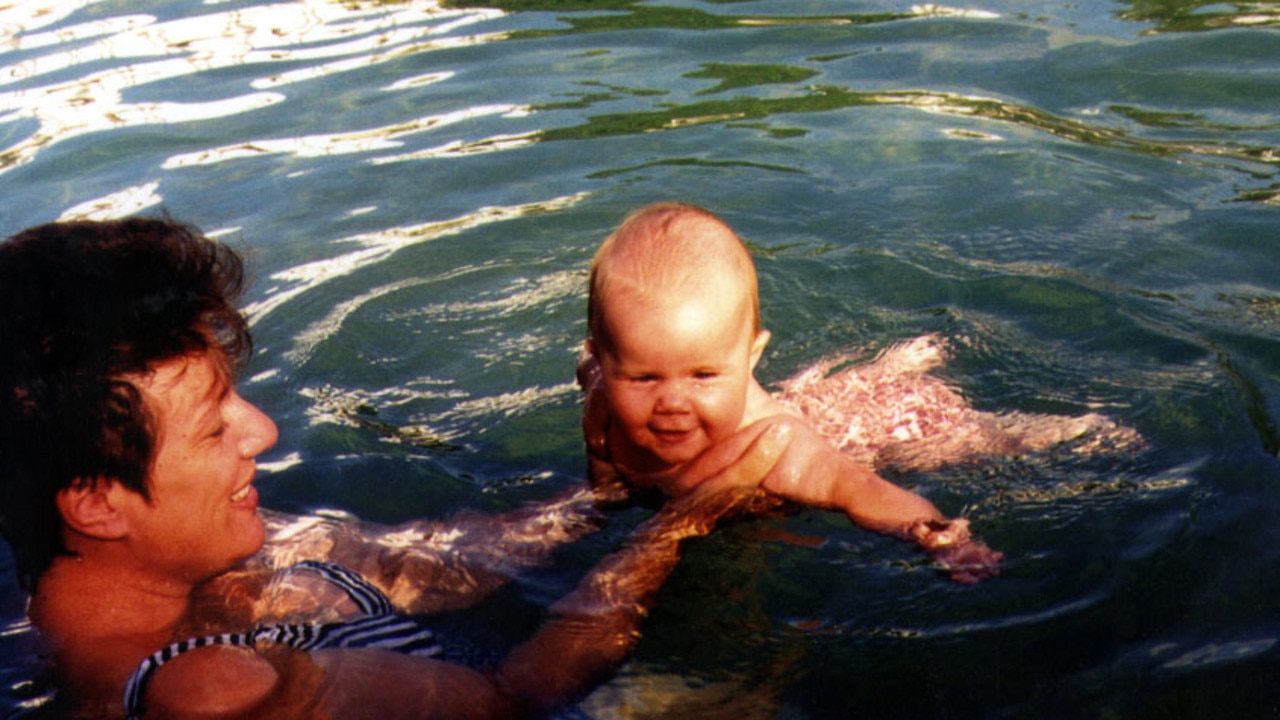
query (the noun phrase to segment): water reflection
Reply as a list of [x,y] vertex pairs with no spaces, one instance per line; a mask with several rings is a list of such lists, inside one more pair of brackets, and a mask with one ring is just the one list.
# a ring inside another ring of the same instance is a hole
[[[750,15],[738,16],[710,12],[698,8],[655,5],[629,0],[613,0],[602,2],[575,0],[560,2],[553,0],[445,0],[445,5],[457,8],[499,8],[508,12],[541,11],[559,13],[593,12],[589,15],[563,15],[559,18],[570,27],[564,30],[532,30],[513,33],[512,37],[519,38],[543,37],[560,34],[652,29],[675,29],[705,31],[750,27],[801,25],[867,25],[921,17],[948,17],[993,18],[999,15],[986,10],[962,8],[930,3],[912,5],[908,11],[827,15]],[[731,5],[743,0],[712,0],[713,4]]]
[[1222,3],[1215,0],[1129,0],[1130,9],[1117,13],[1124,20],[1155,23],[1151,32],[1191,32],[1243,27],[1280,27],[1280,5],[1272,0],[1264,0],[1257,2]]
[[[447,6],[459,8],[498,8],[510,12],[540,11],[562,13],[593,11],[610,11],[599,16],[562,18],[577,32],[589,32],[649,28],[671,28],[706,30],[751,26],[793,24],[824,24],[863,25],[919,17],[960,17],[988,19],[998,17],[999,13],[977,8],[963,8],[931,3],[913,5],[908,12],[797,16],[778,15],[738,16],[708,12],[694,8],[655,7],[635,0],[571,0],[564,2],[554,0],[445,0]],[[1155,24],[1149,32],[1190,32],[1245,27],[1280,27],[1280,6],[1273,0],[1257,0],[1253,2],[1222,3],[1217,0],[1126,0],[1129,9],[1115,13],[1121,20]],[[709,0],[711,4],[734,5],[743,0]],[[530,31],[528,35],[543,35],[548,31]]]
[[[226,117],[260,110],[287,99],[279,90],[290,84],[384,63],[408,54],[500,39],[502,34],[443,37],[466,26],[502,15],[495,9],[456,10],[429,3],[359,5],[321,0],[306,1],[249,7],[168,21],[140,14],[94,21],[43,33],[29,32],[69,16],[83,5],[69,2],[11,4],[0,12],[0,43],[16,60],[0,68],[0,87],[17,86],[0,94],[0,122],[34,119],[39,125],[26,139],[0,151],[0,173],[25,164],[49,146],[91,133],[144,125],[169,124]],[[204,101],[128,101],[124,98],[138,88],[229,68],[262,66],[266,73],[246,83],[256,91]],[[91,69],[123,59],[129,63],[38,86],[36,80],[64,77],[71,68]],[[307,67],[279,72],[269,71],[271,66],[303,62]],[[411,79],[387,89],[392,92],[421,84]],[[305,139],[286,142],[305,145]]]
[[[822,23],[859,25],[935,17],[997,18],[994,13],[928,4],[901,13],[828,16],[737,16],[698,9],[634,3],[463,2],[354,4],[307,0],[214,13],[166,22],[141,14],[98,20],[44,32],[31,32],[32,26],[68,16],[76,7],[72,2],[8,8],[0,18],[13,61],[0,68],[0,105],[0,122],[37,121],[33,132],[0,152],[0,173],[25,164],[49,146],[91,133],[143,125],[174,124],[254,113],[286,101],[288,86],[380,64],[412,54],[511,39],[659,27],[699,30]],[[1036,107],[996,98],[922,89],[862,90],[830,83],[810,85],[823,64],[846,56],[839,54],[809,58],[810,65],[708,62],[682,77],[714,82],[693,95],[721,98],[673,103],[665,89],[631,89],[582,80],[585,91],[569,102],[481,104],[360,129],[299,136],[259,138],[173,155],[162,164],[168,170],[278,154],[305,158],[370,153],[375,164],[464,156],[525,148],[538,142],[591,139],[719,124],[755,128],[779,139],[805,134],[803,129],[776,126],[769,121],[786,115],[828,112],[862,106],[899,106],[1029,128],[1082,144],[1228,167],[1257,179],[1275,176],[1280,160],[1275,146],[1224,139],[1223,135],[1274,131],[1280,124],[1224,124],[1190,112],[1162,111],[1121,104],[1108,105],[1090,121],[1059,116]],[[477,140],[447,139],[429,147],[401,150],[411,136],[484,117],[518,119],[559,110],[587,110],[619,99],[654,96],[655,109],[585,115],[577,123],[542,129],[523,126]],[[129,101],[137,88],[238,67],[258,71],[242,85],[252,91],[203,100]],[[1138,3],[1126,14],[1181,26],[1186,17],[1205,23],[1224,14],[1201,12],[1205,3]],[[475,25],[516,11],[551,10],[557,13],[558,28],[463,33]],[[380,90],[390,94],[450,81],[451,72],[432,72],[397,79]],[[1205,132],[1206,139],[1154,139],[1131,135],[1129,128],[1176,129]],[[1273,186],[1239,190],[1236,201],[1276,202],[1280,190]],[[1259,24],[1258,17],[1275,19],[1270,6],[1254,5],[1231,16],[1237,24]],[[988,130],[946,129],[953,139],[998,139],[1001,132],[995,127]],[[768,86],[791,91],[781,96],[726,95]],[[155,204],[109,200],[127,211]],[[74,68],[92,70],[75,79],[62,79]],[[114,61],[128,62],[105,69],[95,69]]]
[[[1275,147],[1214,140],[1194,141],[1155,140],[1134,137],[1121,129],[1056,116],[1041,109],[995,99],[931,91],[858,91],[836,86],[810,86],[789,97],[739,97],[668,106],[647,112],[593,115],[580,125],[546,130],[536,136],[543,141],[576,140],[677,129],[704,124],[726,124],[765,120],[782,115],[823,112],[870,105],[913,107],[927,112],[984,119],[1034,129],[1085,145],[1093,145],[1157,156],[1182,156],[1185,160],[1217,165],[1231,163],[1230,167],[1253,175],[1272,176],[1280,169],[1280,156]],[[732,75],[734,87],[776,83],[776,66],[757,68],[741,65],[728,74],[722,65],[715,66],[720,76]],[[1165,116],[1151,112],[1136,113],[1132,109],[1120,107],[1119,114],[1150,123]],[[1273,191],[1251,191],[1236,197],[1240,200],[1272,200],[1277,194]],[[955,133],[956,138],[998,139],[999,135]],[[1277,125],[1264,126],[1234,129],[1271,130]],[[1185,122],[1185,113],[1169,116]],[[760,69],[763,75],[753,76],[754,69]]]
[[[333,257],[289,268],[272,274],[269,279],[279,284],[268,289],[265,298],[247,305],[244,310],[252,326],[283,304],[321,285],[384,261],[402,249],[498,221],[509,220],[534,214],[564,210],[582,200],[586,194],[574,194],[545,201],[505,207],[488,207],[448,220],[396,228],[340,239],[334,243],[358,245],[359,249]],[[297,361],[304,360],[315,346],[334,333],[341,325],[342,320],[362,304],[386,293],[407,287],[415,281],[406,281],[370,291],[335,307],[326,318],[311,326],[298,337],[290,356]]]
[[99,221],[128,216],[156,206],[162,202],[162,197],[157,193],[159,182],[151,182],[140,185],[129,187],[114,193],[78,204],[64,211],[59,218],[60,221],[85,220],[95,220]]
[[[527,108],[510,105],[494,105],[468,108],[440,115],[424,117],[391,125],[350,132],[287,138],[252,140],[170,157],[162,167],[169,169],[206,165],[249,157],[261,157],[274,154],[284,154],[300,157],[319,157],[397,149],[402,147],[401,138],[445,127],[453,124],[486,116],[518,117],[527,113]],[[461,143],[454,141],[436,149],[404,155],[384,156],[371,161],[377,164],[445,155],[447,150],[457,151]],[[495,149],[500,145],[495,142],[489,142]]]

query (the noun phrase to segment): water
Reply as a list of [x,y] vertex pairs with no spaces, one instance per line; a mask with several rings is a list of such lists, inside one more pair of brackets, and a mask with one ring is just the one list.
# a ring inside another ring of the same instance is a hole
[[[621,677],[566,717],[665,717],[806,718],[1204,718],[1280,716],[1280,492],[1280,254],[1276,229],[1280,202],[1280,7],[1275,3],[994,1],[916,7],[905,2],[743,1],[413,3],[25,1],[0,8],[0,232],[68,216],[107,216],[161,208],[251,252],[255,278],[249,299],[258,351],[242,390],[282,427],[262,487],[266,504],[287,511],[341,509],[375,521],[444,516],[460,508],[502,509],[580,482],[582,465],[572,361],[585,330],[585,267],[596,244],[627,210],[652,200],[680,198],[718,211],[753,245],[762,278],[763,316],[774,337],[758,374],[773,382],[826,355],[938,331],[958,348],[943,372],[982,410],[1107,414],[1142,432],[1148,447],[1116,457],[1053,452],[894,478],[963,514],[1009,559],[1001,579],[973,588],[948,585],[909,550],[819,511],[737,526],[691,546]],[[636,520],[630,514],[503,595],[499,631],[517,636]],[[6,569],[0,590],[0,710],[19,717],[45,697],[20,594]]]

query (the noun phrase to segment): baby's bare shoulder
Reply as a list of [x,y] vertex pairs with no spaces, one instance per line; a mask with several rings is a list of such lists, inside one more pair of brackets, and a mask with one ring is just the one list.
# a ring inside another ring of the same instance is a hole
[[777,416],[783,416],[799,418],[803,416],[792,406],[779,400],[766,391],[758,382],[753,380],[748,390],[743,417],[738,429],[741,430],[761,420]]

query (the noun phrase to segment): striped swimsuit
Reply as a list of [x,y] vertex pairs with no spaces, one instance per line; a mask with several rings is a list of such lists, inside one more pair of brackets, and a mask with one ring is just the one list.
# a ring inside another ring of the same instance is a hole
[[125,709],[128,720],[138,720],[143,712],[143,700],[147,685],[154,673],[167,662],[188,651],[214,645],[226,645],[251,648],[262,642],[278,644],[305,651],[327,648],[381,648],[403,653],[427,656],[437,656],[444,650],[436,641],[432,633],[415,620],[395,615],[390,601],[380,590],[358,575],[336,565],[313,561],[304,561],[292,567],[312,570],[345,591],[366,616],[352,621],[324,624],[285,624],[263,625],[247,632],[231,633],[192,638],[174,643],[157,651],[141,662],[130,678],[125,690]]

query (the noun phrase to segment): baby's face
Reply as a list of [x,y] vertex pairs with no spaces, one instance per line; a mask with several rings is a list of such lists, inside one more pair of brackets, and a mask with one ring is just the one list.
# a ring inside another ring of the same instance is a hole
[[754,365],[763,349],[752,327],[748,302],[735,302],[732,293],[706,292],[695,296],[667,301],[660,306],[626,295],[614,299],[606,311],[605,322],[610,342],[595,348],[602,370],[604,388],[611,411],[611,450],[615,460],[631,471],[641,473],[661,472],[691,461],[710,446],[734,433],[742,422]]

